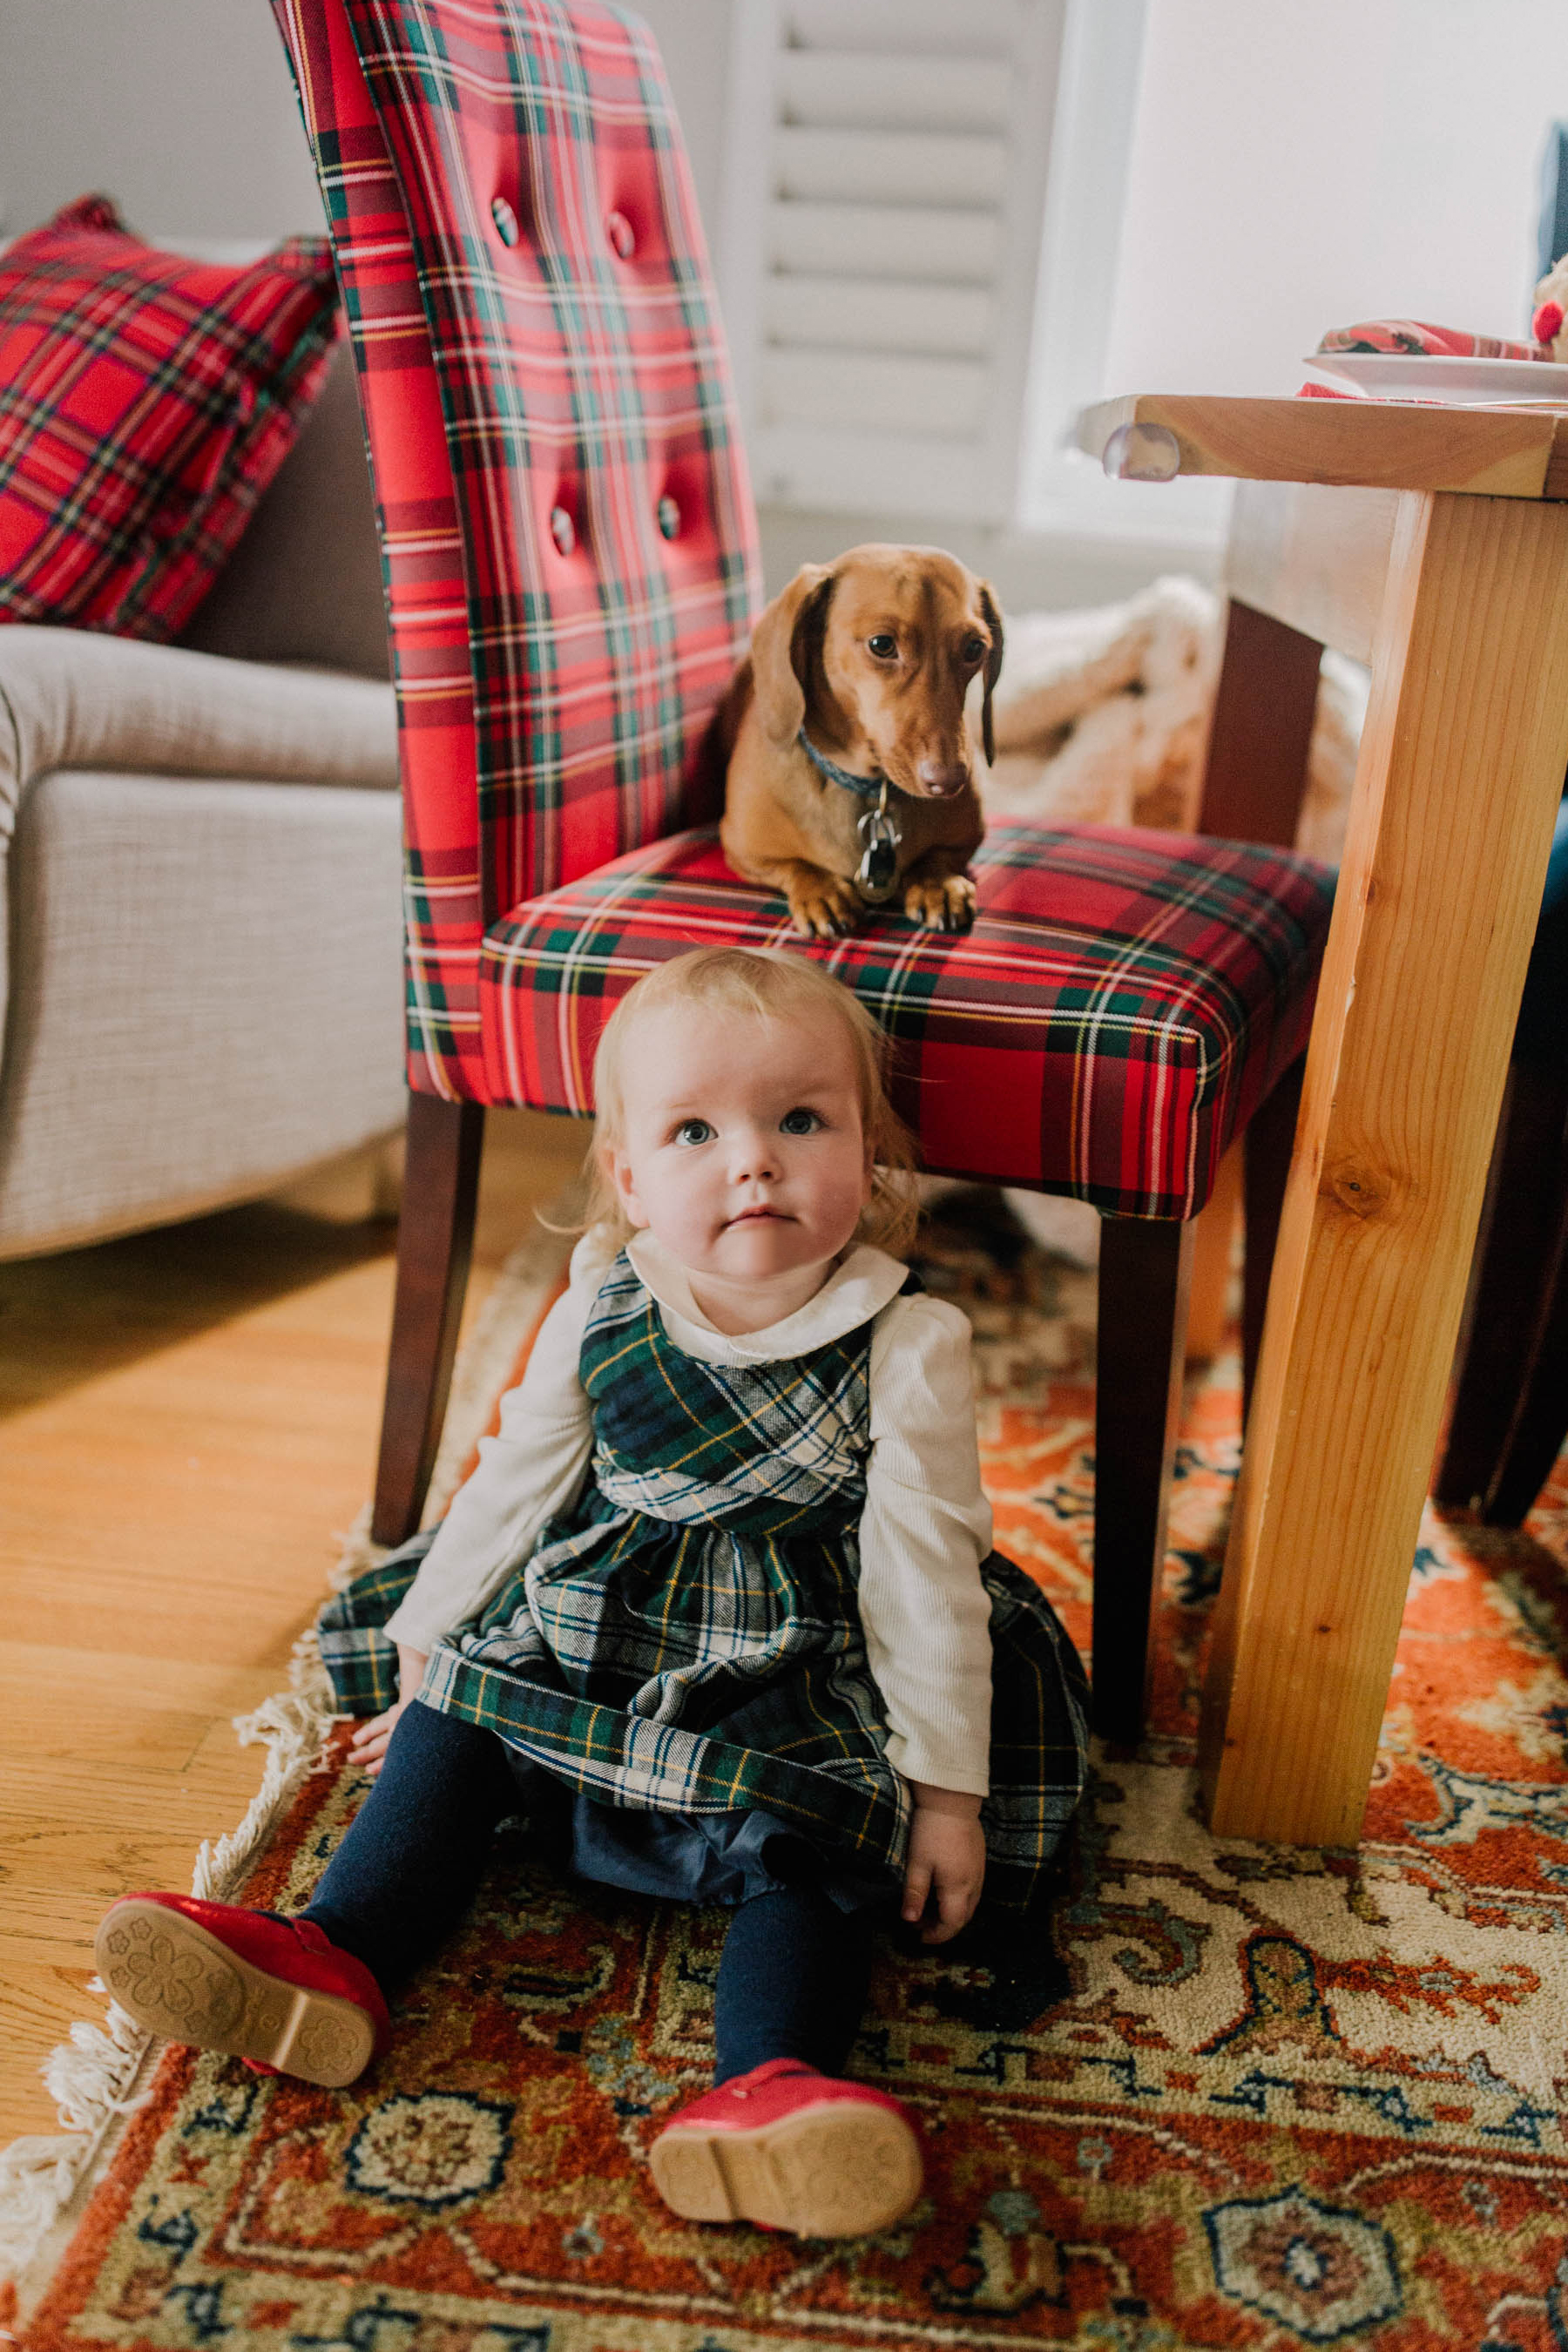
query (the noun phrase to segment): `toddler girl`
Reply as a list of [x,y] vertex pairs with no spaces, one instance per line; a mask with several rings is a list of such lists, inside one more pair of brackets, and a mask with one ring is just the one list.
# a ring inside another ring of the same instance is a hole
[[678,958],[643,979],[612,1015],[596,1055],[594,1215],[521,1381],[443,1523],[360,1579],[322,1614],[321,1652],[343,1706],[369,1717],[350,1748],[374,1784],[301,1916],[291,1918],[162,1894],[126,1897],[105,1916],[97,1959],[114,1997],[152,2029],[327,2086],[353,2081],[387,2032],[386,1998],[438,1944],[472,1899],[498,1822],[523,1812],[544,1849],[583,1877],[658,1896],[733,1907],[716,1985],[716,2089],[676,2115],[651,2148],[654,2182],[676,2212],[837,2236],[886,2226],[912,2204],[921,2181],[918,2140],[900,2103],[842,2074],[863,2010],[875,1927],[899,1915],[940,1944],[968,1921],[980,1896],[1023,1909],[1050,1863],[1085,1776],[1084,1675],[1071,1644],[1035,1585],[990,1549],[991,1515],[981,1490],[966,1320],[923,1293],[897,1256],[914,1229],[907,1141],[883,1095],[881,1032],[843,987],[802,956],[714,949]]

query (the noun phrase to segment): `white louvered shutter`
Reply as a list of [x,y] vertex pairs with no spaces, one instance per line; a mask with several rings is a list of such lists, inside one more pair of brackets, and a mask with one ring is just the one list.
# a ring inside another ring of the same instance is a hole
[[760,500],[851,513],[882,509],[1003,522],[1016,508],[1020,436],[1066,0],[742,0],[736,16],[721,278]]

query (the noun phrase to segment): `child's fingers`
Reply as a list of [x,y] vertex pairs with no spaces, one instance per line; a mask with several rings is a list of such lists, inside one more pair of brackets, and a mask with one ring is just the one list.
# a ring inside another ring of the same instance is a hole
[[351,1748],[356,1749],[372,1745],[384,1748],[403,1711],[402,1704],[397,1704],[374,1717],[360,1722],[351,1737]]
[[906,1872],[903,1892],[901,1916],[906,1923],[914,1924],[921,1920],[925,1911],[931,1890],[932,1874],[929,1863],[911,1859]]
[[361,1725],[351,1738],[349,1756],[351,1762],[362,1766],[383,1756],[389,1742],[394,1719],[389,1715],[384,1715]]
[[978,1903],[981,1883],[979,1878],[962,1874],[950,1878],[938,1877],[934,1888],[937,1916],[924,1930],[922,1940],[928,1943],[943,1943],[952,1938],[970,1919]]

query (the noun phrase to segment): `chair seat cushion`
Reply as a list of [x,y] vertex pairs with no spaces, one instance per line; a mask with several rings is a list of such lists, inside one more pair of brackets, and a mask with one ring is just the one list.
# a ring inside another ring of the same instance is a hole
[[1183,1220],[1202,1209],[1226,1146],[1305,1045],[1334,886],[1331,870],[1283,851],[1205,838],[1090,826],[993,824],[973,861],[979,914],[967,935],[931,933],[883,908],[849,939],[810,942],[794,935],[783,898],[738,879],[709,829],[676,835],[517,907],[486,932],[481,962],[481,1015],[490,1099],[572,1113],[590,1111],[594,1047],[616,1001],[651,966],[701,945],[781,948],[821,961],[860,997],[898,1043],[894,1095],[930,1171],[1071,1193],[1113,1213]]

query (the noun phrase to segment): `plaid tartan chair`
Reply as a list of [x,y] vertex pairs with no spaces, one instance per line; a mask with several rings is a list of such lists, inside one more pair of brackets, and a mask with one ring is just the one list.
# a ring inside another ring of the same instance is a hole
[[374,1531],[395,1542],[416,1525],[443,1412],[468,1260],[484,1107],[510,1103],[585,1114],[595,1037],[615,1000],[652,963],[710,940],[778,945],[822,959],[873,1008],[900,1047],[900,1100],[931,1171],[1079,1195],[1104,1211],[1097,1446],[1094,1680],[1100,1727],[1127,1736],[1142,1722],[1147,1629],[1179,1394],[1189,1237],[1225,1150],[1255,1115],[1248,1221],[1255,1329],[1294,1118],[1289,1076],[1303,1049],[1331,894],[1322,872],[1276,849],[1084,827],[994,826],[976,862],[980,917],[966,938],[925,933],[884,912],[849,940],[808,944],[791,936],[784,903],[726,871],[713,831],[723,792],[708,728],[759,606],[754,522],[687,163],[658,55],[637,18],[595,0],[275,0],[325,199],[359,368],[390,610],[405,798],[409,1155]]

